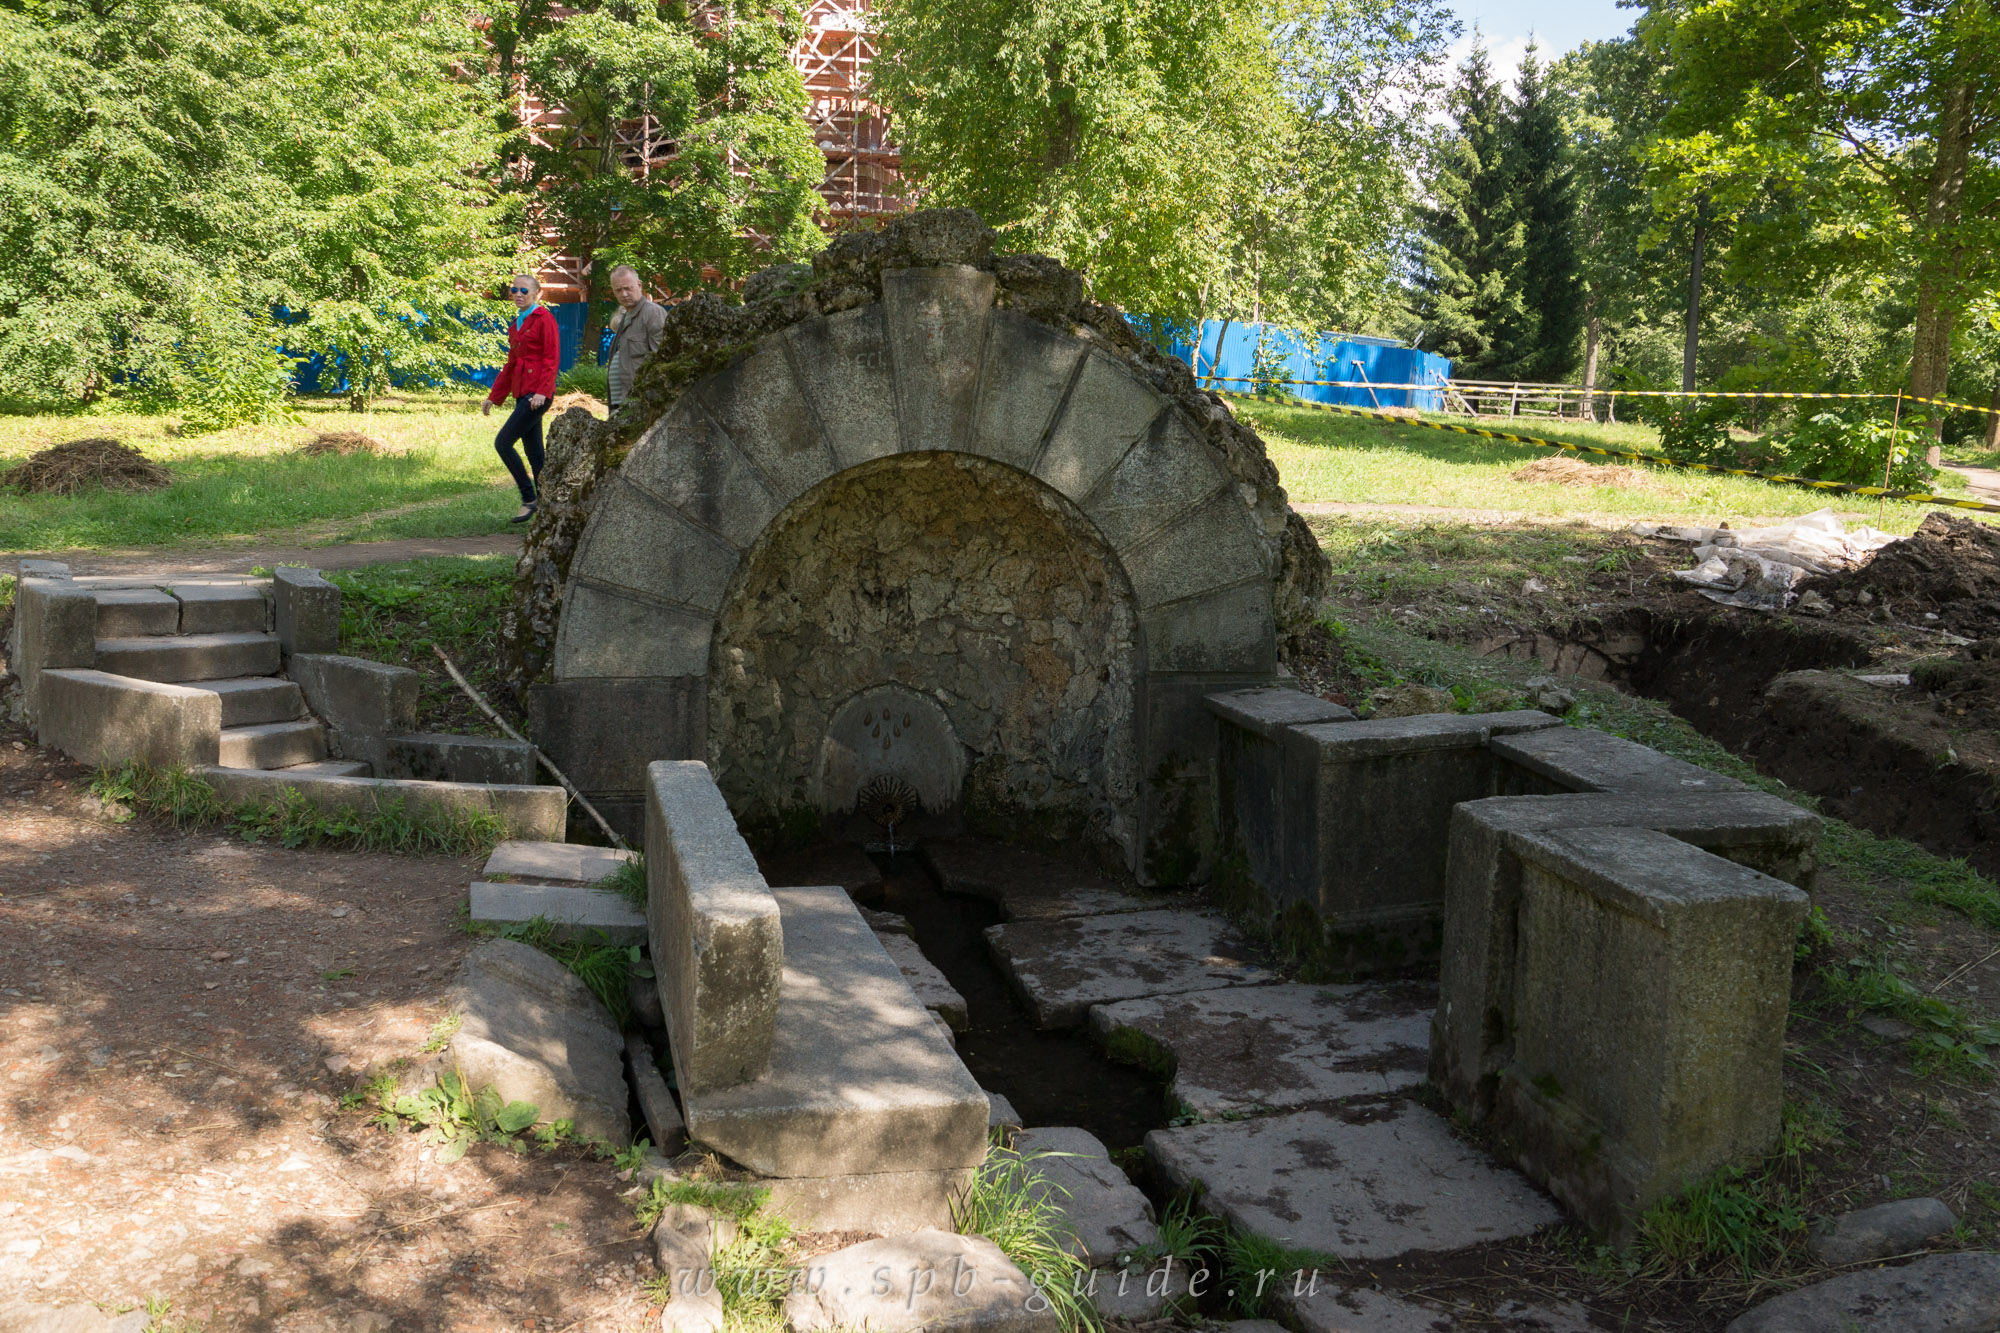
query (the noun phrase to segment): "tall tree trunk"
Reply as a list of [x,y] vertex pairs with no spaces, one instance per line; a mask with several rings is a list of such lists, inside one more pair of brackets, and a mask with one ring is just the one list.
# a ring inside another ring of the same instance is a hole
[[586,313],[576,365],[580,367],[595,366],[602,335],[609,312],[608,277],[605,272],[606,265],[597,258],[594,252],[586,257],[585,290]]
[[1586,319],[1586,351],[1582,383],[1583,391],[1579,414],[1584,420],[1595,421],[1594,389],[1596,385],[1602,328],[1602,318],[1593,312]]
[[1989,405],[1990,409],[1987,419],[1984,440],[1987,451],[2000,450],[2000,377],[1996,377],[1990,396]]
[[[1971,152],[1972,91],[1961,82],[1946,88],[1938,114],[1935,161],[1927,185],[1923,232],[1924,258],[1920,263],[1909,392],[1916,397],[1945,397],[1952,337],[1962,299],[1958,289],[1962,256],[1954,237],[1962,220],[1964,190]],[[1932,415],[1932,435],[1941,436],[1943,413]],[[1931,462],[1935,466],[1941,451],[1933,446]]]
[[1698,345],[1701,283],[1708,229],[1706,198],[1698,206],[1694,226],[1684,339],[1682,392],[1692,392],[1695,388]]

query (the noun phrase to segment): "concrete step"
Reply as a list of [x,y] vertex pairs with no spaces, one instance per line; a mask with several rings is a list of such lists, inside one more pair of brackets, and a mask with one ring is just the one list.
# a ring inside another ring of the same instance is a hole
[[245,769],[280,769],[299,764],[316,763],[327,758],[324,728],[316,720],[305,719],[237,727],[225,727],[220,734],[219,762],[221,766]]
[[497,845],[483,868],[486,876],[503,876],[509,879],[583,884],[593,882],[614,873],[622,864],[635,858],[635,853],[611,848],[568,843],[507,841]]
[[617,944],[646,944],[648,931],[646,915],[622,895],[614,891],[578,886],[552,886],[474,881],[470,889],[470,914],[472,922],[499,925],[515,925],[540,917],[561,928],[559,934],[566,936],[596,930]]
[[271,603],[263,583],[229,579],[195,579],[170,581],[165,587],[180,604],[179,632],[184,635],[267,631],[271,629]]
[[204,681],[195,687],[221,695],[221,724],[225,727],[238,727],[295,720],[305,716],[304,700],[298,686],[292,682],[270,677],[240,677],[231,679]]
[[178,633],[180,605],[172,596],[155,588],[107,588],[93,590],[93,597],[97,605],[96,636],[101,639],[165,635]]
[[245,632],[99,639],[96,643],[96,669],[117,675],[169,683],[216,680],[248,676],[274,675],[281,667],[279,643],[274,634]]
[[490,812],[504,821],[509,835],[526,840],[544,840],[559,837],[565,825],[566,795],[559,786],[517,786],[450,783],[308,773],[303,766],[296,769],[262,770],[209,766],[196,770],[213,784],[225,803],[279,800],[286,789],[292,787],[321,808],[373,814],[390,804],[408,816],[433,817],[455,812]]
[[246,772],[268,772],[299,777],[352,777],[367,778],[372,777],[371,765],[364,761],[326,759],[319,761],[290,765],[274,770],[242,770]]

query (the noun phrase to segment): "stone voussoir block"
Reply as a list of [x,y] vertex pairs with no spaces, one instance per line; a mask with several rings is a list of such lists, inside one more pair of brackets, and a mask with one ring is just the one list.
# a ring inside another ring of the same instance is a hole
[[1515,975],[1535,982],[1516,986],[1510,1050],[1499,1073],[1491,1125],[1529,1173],[1591,1227],[1623,1244],[1644,1208],[1714,1170],[1759,1158],[1774,1147],[1779,1133],[1783,1055],[1795,932],[1810,900],[1790,885],[1714,856],[1664,833],[1632,828],[1590,828],[1509,835],[1522,868]]
[[339,650],[341,591],[316,570],[295,566],[279,566],[273,571],[272,594],[275,626],[283,654],[288,658],[295,654],[337,654]]
[[680,1086],[686,1096],[752,1082],[769,1072],[784,957],[784,941],[778,906],[705,763],[691,760],[654,762],[647,769],[646,861],[649,886],[649,933]]

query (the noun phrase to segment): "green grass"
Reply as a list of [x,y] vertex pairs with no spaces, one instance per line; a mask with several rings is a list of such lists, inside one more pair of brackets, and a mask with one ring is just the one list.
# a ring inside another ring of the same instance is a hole
[[[1542,517],[1591,516],[1709,520],[1755,516],[1784,517],[1832,506],[1899,534],[1912,531],[1932,507],[1912,504],[1888,504],[1878,523],[1873,502],[1774,483],[1657,468],[1647,470],[1655,489],[1517,482],[1510,476],[1514,470],[1557,451],[1338,415],[1275,402],[1237,400],[1236,411],[1262,434],[1291,501],[1427,505],[1458,509],[1494,509]],[[1641,425],[1485,420],[1473,424],[1514,433],[1647,452],[1658,450],[1654,431]],[[1467,418],[1434,417],[1439,422],[1467,425]]]
[[[0,470],[54,443],[94,436],[116,437],[172,469],[174,482],[162,490],[127,494],[94,488],[74,496],[22,495],[0,488],[0,549],[38,551],[221,544],[277,537],[310,542],[330,540],[343,525],[371,537],[452,535],[504,529],[512,507],[506,476],[489,444],[497,423],[478,414],[476,394],[443,390],[379,400],[369,413],[352,413],[336,400],[301,400],[298,421],[247,426],[183,440],[170,416],[119,413],[0,416]],[[379,455],[303,456],[297,448],[318,433],[351,430],[371,435],[388,447]],[[398,517],[373,520],[367,516],[433,501],[445,504]]]
[[1036,1285],[1038,1295],[1030,1298],[1030,1311],[1052,1310],[1066,1333],[1102,1329],[1102,1320],[1078,1283],[1086,1271],[1081,1260],[1071,1252],[1075,1237],[1058,1199],[1039,1187],[1039,1178],[1027,1164],[1049,1153],[1022,1154],[998,1147],[991,1150],[952,1216],[960,1234],[983,1236],[992,1241]]
[[630,1015],[629,980],[635,967],[643,966],[639,946],[617,944],[596,929],[573,930],[538,916],[527,921],[503,926],[465,921],[465,928],[472,934],[513,940],[525,943],[553,957],[575,975],[606,1008],[621,1029]]
[[415,669],[421,676],[417,729],[451,734],[500,735],[498,730],[459,689],[439,663],[431,645],[439,644],[471,682],[502,715],[513,711],[513,700],[498,681],[498,631],[502,616],[510,606],[515,557],[508,555],[435,558],[326,574],[342,591],[341,645],[344,653]]
[[644,911],[648,905],[649,891],[644,858],[640,857],[622,863],[612,874],[598,881],[594,887],[618,893],[637,909]]

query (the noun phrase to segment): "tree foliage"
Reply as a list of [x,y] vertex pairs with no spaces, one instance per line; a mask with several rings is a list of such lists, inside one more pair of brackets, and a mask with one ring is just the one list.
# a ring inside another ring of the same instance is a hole
[[137,0],[116,6],[47,0],[0,10],[0,392],[89,400],[118,386],[182,398],[198,425],[258,413],[280,399],[289,368],[278,346],[335,357],[361,395],[379,390],[390,374],[436,375],[491,361],[498,340],[478,317],[506,260],[515,223],[474,169],[498,143],[485,100],[464,69],[482,59],[467,13],[399,0]]

